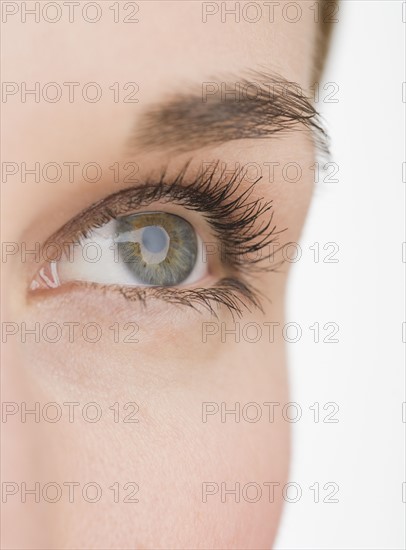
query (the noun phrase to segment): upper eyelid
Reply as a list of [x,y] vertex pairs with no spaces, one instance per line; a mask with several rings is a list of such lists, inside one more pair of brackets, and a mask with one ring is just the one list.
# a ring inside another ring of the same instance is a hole
[[[151,190],[156,192],[159,184],[146,181],[146,183],[138,186],[123,189],[100,200],[83,210],[66,223],[63,227],[53,234],[45,243],[64,239],[68,241],[75,239],[96,227],[98,227],[119,216],[123,216],[135,212],[156,202],[170,202],[171,200],[177,204],[182,204],[181,198],[187,196],[187,191],[179,185],[171,185],[166,189],[167,193],[155,194],[151,194]],[[169,191],[170,186],[172,190],[171,193],[178,190],[178,200],[173,200]]]
[[[69,242],[90,230],[103,224],[120,215],[124,215],[134,212],[159,200],[163,202],[173,202],[181,205],[184,199],[191,197],[191,189],[198,180],[205,181],[209,184],[213,182],[220,185],[221,173],[215,181],[215,172],[219,163],[213,163],[213,168],[187,179],[185,175],[190,164],[190,160],[182,168],[176,177],[166,179],[166,168],[162,172],[159,178],[145,178],[145,183],[122,189],[99,200],[81,211],[50,236],[45,242],[44,247],[50,242],[65,240]],[[237,171],[233,179],[236,180],[237,176],[242,170]]]

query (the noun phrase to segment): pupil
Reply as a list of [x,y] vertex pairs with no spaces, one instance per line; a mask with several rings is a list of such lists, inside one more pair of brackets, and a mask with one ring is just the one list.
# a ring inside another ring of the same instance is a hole
[[167,234],[161,227],[155,226],[149,226],[144,229],[142,236],[142,245],[151,253],[158,253],[164,250],[166,246],[167,242]]

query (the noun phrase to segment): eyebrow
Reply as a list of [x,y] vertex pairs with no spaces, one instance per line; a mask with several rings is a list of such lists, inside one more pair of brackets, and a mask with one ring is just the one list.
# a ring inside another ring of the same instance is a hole
[[140,117],[130,141],[130,145],[151,150],[160,149],[181,152],[193,150],[233,140],[271,138],[287,134],[293,131],[304,130],[308,132],[318,150],[327,154],[329,150],[329,138],[319,114],[299,84],[287,80],[278,74],[252,70],[238,77],[232,76],[225,79],[213,79],[202,81],[201,86],[192,86],[189,91],[172,94],[167,99],[148,108]]

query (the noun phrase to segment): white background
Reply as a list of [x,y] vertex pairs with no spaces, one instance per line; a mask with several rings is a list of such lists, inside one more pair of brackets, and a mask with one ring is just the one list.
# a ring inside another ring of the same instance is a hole
[[[404,72],[404,47],[405,25],[402,21],[402,1],[344,0],[341,4],[329,61],[322,80],[339,84],[338,103],[319,103],[331,133],[333,159],[339,166],[338,183],[319,182],[301,242],[303,255],[292,271],[286,320],[299,323],[303,329],[303,337],[295,344],[288,344],[292,389],[291,400],[301,405],[303,416],[293,427],[293,459],[290,480],[301,485],[304,494],[297,503],[287,503],[275,547],[279,550],[317,549],[405,549],[405,506],[402,502],[402,483],[406,480],[404,438],[406,424],[402,422],[402,402],[406,401],[402,323],[404,319],[404,264],[402,260],[402,243],[405,239],[405,185],[402,181],[402,164],[405,160],[404,104],[402,100],[402,82],[406,80]],[[339,324],[338,343],[313,343],[314,333],[306,327],[320,322],[322,339],[327,333],[321,329],[327,321]],[[321,500],[327,495],[321,486],[332,481],[339,484],[338,503],[314,503],[314,494],[308,487],[319,481]],[[324,263],[322,246],[329,241],[339,244],[338,263]],[[322,423],[326,401],[339,404],[338,423]],[[309,405],[320,402],[321,422],[315,423]],[[313,251],[308,248],[316,242],[321,244],[320,262],[315,264]]]

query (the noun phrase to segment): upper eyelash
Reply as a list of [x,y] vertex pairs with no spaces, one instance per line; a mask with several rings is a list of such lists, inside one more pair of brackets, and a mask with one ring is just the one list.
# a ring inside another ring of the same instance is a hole
[[[243,192],[238,192],[239,184],[244,178],[244,169],[235,170],[225,181],[225,169],[218,173],[218,163],[214,163],[212,167],[200,172],[192,181],[187,181],[186,173],[190,165],[189,161],[174,179],[166,181],[166,171],[163,171],[158,180],[147,180],[143,185],[121,190],[99,201],[77,215],[43,245],[56,239],[78,242],[82,239],[88,237],[92,230],[104,225],[113,219],[137,211],[141,208],[158,201],[175,203],[191,210],[200,212],[208,222],[215,236],[223,247],[221,251],[223,261],[242,272],[265,271],[276,271],[282,263],[273,261],[275,255],[288,243],[273,250],[271,246],[286,229],[277,230],[276,225],[272,225],[274,213],[271,200],[251,199],[253,189],[261,178],[252,183]],[[256,221],[266,214],[270,217],[266,220]],[[269,252],[261,254],[268,246]],[[248,258],[259,252],[259,256]]]

